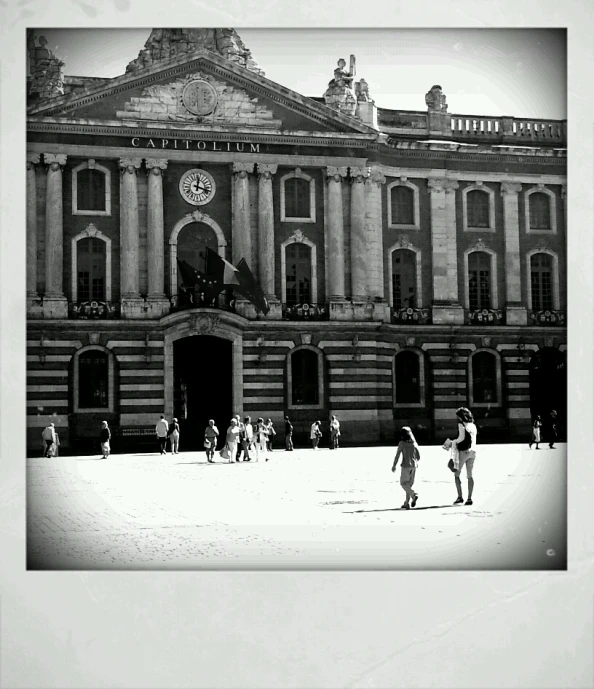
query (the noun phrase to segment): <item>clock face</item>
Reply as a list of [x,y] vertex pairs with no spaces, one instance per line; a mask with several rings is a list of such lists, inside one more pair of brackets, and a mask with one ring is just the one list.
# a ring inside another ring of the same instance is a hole
[[194,205],[203,205],[208,203],[214,197],[216,186],[214,179],[207,171],[197,169],[187,171],[182,177],[179,186],[180,192],[183,198],[188,202]]

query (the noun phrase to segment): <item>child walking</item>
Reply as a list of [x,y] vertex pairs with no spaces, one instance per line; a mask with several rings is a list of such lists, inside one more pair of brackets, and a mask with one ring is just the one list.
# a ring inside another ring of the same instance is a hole
[[412,489],[415,479],[416,470],[420,456],[419,449],[411,429],[407,426],[401,428],[400,439],[391,472],[395,472],[400,457],[402,454],[401,474],[400,483],[406,494],[406,499],[401,508],[408,509],[416,506],[418,499],[418,494]]

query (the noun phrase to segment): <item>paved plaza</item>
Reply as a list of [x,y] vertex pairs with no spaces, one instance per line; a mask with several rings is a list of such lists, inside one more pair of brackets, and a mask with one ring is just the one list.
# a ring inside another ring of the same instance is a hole
[[474,471],[476,484],[473,506],[452,505],[456,495],[453,476],[446,466],[448,454],[439,447],[423,447],[415,487],[421,497],[415,510],[401,510],[404,494],[392,469],[393,447],[274,451],[269,462],[207,464],[204,452],[113,455],[106,461],[97,456],[28,459],[28,569],[251,569],[255,568],[464,569],[565,569],[566,563],[566,446],[530,450],[524,445],[480,445]]

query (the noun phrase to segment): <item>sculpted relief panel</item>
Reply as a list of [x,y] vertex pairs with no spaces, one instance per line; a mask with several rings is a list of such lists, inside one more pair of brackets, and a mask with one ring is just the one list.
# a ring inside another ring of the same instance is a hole
[[218,80],[207,74],[198,71],[166,84],[157,84],[145,87],[141,96],[130,98],[125,104],[123,110],[117,112],[117,118],[122,119],[179,122],[204,122],[210,124],[224,124],[231,123],[251,126],[255,125],[278,129],[282,124],[265,105],[260,104],[257,98],[253,98],[244,90]]

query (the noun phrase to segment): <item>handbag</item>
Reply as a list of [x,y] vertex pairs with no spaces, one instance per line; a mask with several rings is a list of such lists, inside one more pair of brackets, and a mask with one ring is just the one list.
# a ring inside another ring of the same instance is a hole
[[223,449],[219,452],[221,458],[225,459],[229,459],[230,457],[230,451],[228,445],[226,444]]
[[456,471],[453,458],[450,458],[448,462],[448,469],[454,473]]
[[211,448],[211,441],[206,438],[204,440],[204,448],[209,449]]

